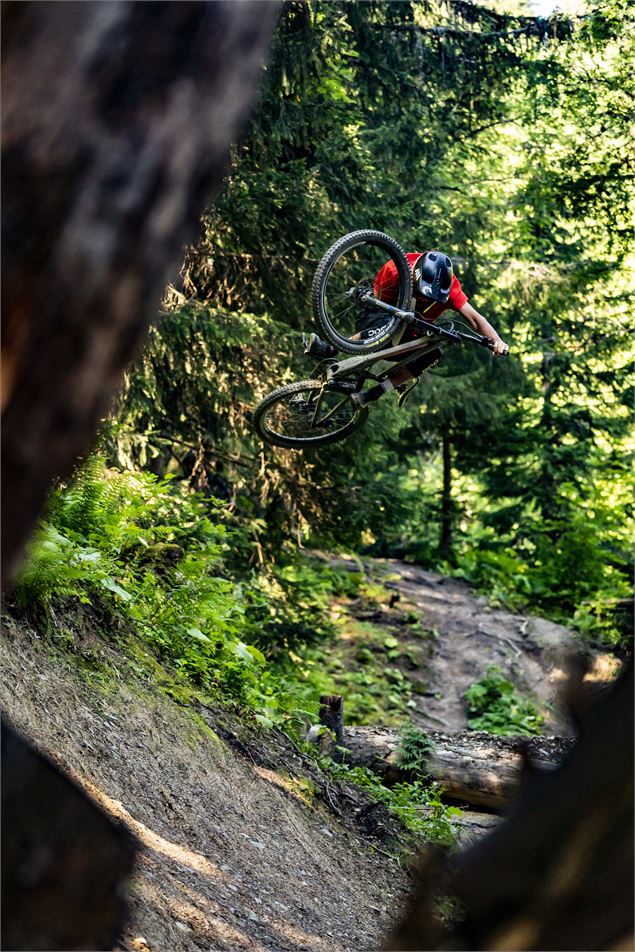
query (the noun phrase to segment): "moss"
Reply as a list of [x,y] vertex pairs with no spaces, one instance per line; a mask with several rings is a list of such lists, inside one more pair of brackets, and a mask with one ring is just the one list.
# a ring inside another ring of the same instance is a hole
[[293,775],[285,771],[276,771],[275,773],[280,781],[280,785],[309,808],[314,808],[316,797],[318,793],[318,788],[314,781],[307,777],[301,777]]
[[[220,751],[226,751],[226,746],[220,737],[199,713],[189,707],[188,713],[200,733],[206,741],[211,741],[214,746]],[[200,740],[200,735],[193,738],[194,743],[192,747],[196,747]]]

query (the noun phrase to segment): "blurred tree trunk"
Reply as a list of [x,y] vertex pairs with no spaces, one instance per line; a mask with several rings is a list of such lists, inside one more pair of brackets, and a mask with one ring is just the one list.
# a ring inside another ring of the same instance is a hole
[[111,949],[126,911],[124,884],[132,869],[136,843],[130,831],[116,823],[52,763],[9,726],[2,722],[2,814],[4,821],[2,835],[2,947],[6,949]]
[[[549,771],[528,767],[522,793],[507,819],[491,834],[471,848],[448,859],[437,852],[424,857],[417,875],[417,885],[404,919],[388,945],[393,950],[443,949],[448,950],[598,950],[633,949],[633,675],[632,667],[584,716],[579,740],[558,769]],[[437,918],[434,901],[443,898],[459,902],[460,914],[448,928]]]
[[[2,585],[6,584],[55,478],[69,474],[80,456],[88,452],[99,424],[150,321],[155,318],[165,284],[175,276],[211,189],[219,183],[230,149],[253,102],[278,5],[271,2],[131,2],[7,2],[2,5],[2,237]],[[3,804],[3,934],[14,948],[111,948],[122,925],[123,906],[118,897],[131,860],[131,847],[118,829],[53,766],[16,741],[3,747],[3,771],[10,779]]]
[[542,456],[540,477],[539,481],[541,492],[541,516],[543,525],[549,526],[548,535],[555,542],[557,535],[550,526],[551,522],[557,514],[558,507],[555,475],[557,468],[557,455],[558,450],[557,437],[553,423],[553,411],[554,373],[553,362],[555,358],[554,353],[546,351],[543,355],[541,370],[543,402],[540,423],[540,431],[546,435]]
[[233,141],[249,112],[262,71],[264,53],[278,8],[273,2],[131,2],[5,2],[2,8],[3,52],[2,79],[2,303],[4,326],[2,357],[3,400],[2,443],[2,579],[6,582],[55,477],[68,475],[78,457],[90,449],[96,430],[150,321],[155,318],[163,289],[178,272],[185,243],[195,237],[197,222],[212,188],[219,182]]

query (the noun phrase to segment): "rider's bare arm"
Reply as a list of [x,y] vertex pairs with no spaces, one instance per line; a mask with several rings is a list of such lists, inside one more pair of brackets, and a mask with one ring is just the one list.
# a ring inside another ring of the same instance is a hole
[[460,310],[459,313],[466,318],[472,327],[483,336],[491,338],[494,342],[493,354],[497,355],[501,355],[507,352],[507,346],[499,335],[485,317],[478,312],[469,302],[466,302]]

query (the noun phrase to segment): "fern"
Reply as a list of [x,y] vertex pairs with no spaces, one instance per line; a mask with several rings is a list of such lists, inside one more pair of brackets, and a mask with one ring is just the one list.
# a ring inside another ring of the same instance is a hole
[[57,601],[70,612],[74,604],[91,603],[112,617],[118,630],[135,632],[158,657],[180,671],[187,680],[206,689],[222,691],[258,712],[264,724],[279,718],[281,686],[259,647],[250,643],[269,620],[269,636],[276,632],[277,621],[287,615],[295,633],[314,627],[325,634],[331,631],[326,623],[327,592],[310,592],[318,574],[281,570],[257,581],[246,579],[240,585],[224,576],[222,568],[230,536],[221,504],[197,494],[171,480],[144,473],[121,472],[107,468],[103,459],[95,456],[78,470],[71,486],[58,488],[52,496],[48,521],[42,524],[13,593],[18,609],[44,621],[49,631],[55,623]]
[[426,763],[435,746],[430,737],[423,731],[411,725],[406,725],[400,731],[397,751],[398,765],[405,770],[413,772],[425,772]]

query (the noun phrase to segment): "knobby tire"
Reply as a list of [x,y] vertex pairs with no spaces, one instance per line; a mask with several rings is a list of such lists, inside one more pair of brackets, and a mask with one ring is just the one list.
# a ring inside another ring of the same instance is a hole
[[264,398],[255,409],[253,416],[254,427],[262,439],[271,445],[292,448],[304,449],[345,441],[365,423],[368,415],[368,407],[356,410],[354,416],[348,424],[333,433],[320,435],[308,438],[300,437],[286,437],[281,434],[273,433],[266,428],[266,421],[267,411],[276,404],[297,393],[309,390],[318,390],[322,388],[323,381],[312,379],[308,379],[280,387]]
[[403,250],[397,242],[389,236],[381,232],[373,230],[360,230],[348,234],[337,241],[325,254],[321,260],[315,273],[312,286],[312,304],[314,317],[319,328],[329,341],[340,351],[352,354],[368,354],[384,348],[387,342],[395,332],[400,322],[399,318],[386,315],[386,329],[379,340],[354,342],[339,333],[329,317],[325,301],[325,295],[329,276],[335,264],[348,251],[364,243],[376,246],[386,251],[386,257],[392,259],[397,268],[399,283],[399,298],[396,306],[402,309],[409,309],[412,296],[412,272]]

